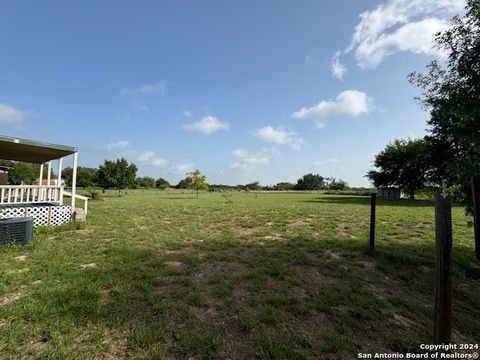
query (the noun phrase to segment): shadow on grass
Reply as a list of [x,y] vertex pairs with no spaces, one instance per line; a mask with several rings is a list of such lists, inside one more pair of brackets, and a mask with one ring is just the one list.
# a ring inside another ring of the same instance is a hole
[[[433,293],[432,275],[418,270],[422,267],[434,268],[434,244],[379,243],[375,257],[365,256],[368,242],[295,236],[282,241],[263,243],[232,238],[218,238],[208,241],[170,244],[167,249],[147,248],[130,244],[113,243],[104,257],[98,259],[98,267],[81,269],[68,264],[47,265],[44,275],[49,277],[44,286],[34,291],[33,296],[20,300],[15,315],[16,320],[34,324],[40,331],[43,343],[48,345],[42,354],[46,358],[58,356],[64,351],[65,358],[79,350],[78,346],[99,346],[91,352],[111,352],[119,358],[131,356],[138,358],[212,358],[230,357],[234,354],[246,357],[261,353],[269,354],[264,358],[294,358],[297,352],[309,352],[312,345],[298,338],[298,329],[289,322],[310,324],[308,318],[322,312],[326,324],[316,324],[311,328],[302,328],[312,340],[317,338],[320,330],[330,329],[331,318],[343,324],[342,336],[355,338],[355,344],[368,344],[368,338],[380,336],[383,341],[399,342],[405,334],[380,334],[381,330],[359,331],[355,324],[360,323],[365,329],[375,329],[387,321],[376,311],[384,304],[372,295],[364,280],[373,274],[361,264],[366,261],[374,263],[376,270],[389,277],[404,281],[402,286],[418,292]],[[461,247],[455,254],[455,265],[469,277],[480,278],[480,271],[474,265],[474,254]],[[79,334],[73,347],[60,348],[65,334]],[[299,300],[282,293],[291,291],[294,286],[303,297]],[[414,338],[415,344],[428,343],[431,338]],[[353,354],[358,349],[347,344],[343,350]],[[306,285],[309,276],[316,276],[318,283]],[[311,267],[315,272],[297,274],[296,268],[303,271]],[[11,333],[17,338],[29,338],[29,334]],[[470,299],[472,308],[478,309],[480,304]],[[236,296],[234,288],[244,289]],[[322,283],[326,277],[336,281]],[[305,287],[302,293],[297,287]],[[399,286],[393,281],[391,287]]]
[[195,196],[179,196],[165,197],[161,196],[163,197],[159,197],[160,199],[165,200],[184,200],[189,199],[189,200],[193,199],[197,199],[197,197]]
[[[321,204],[329,203],[333,204],[358,205],[370,205],[370,197],[360,196],[347,196],[343,195],[335,196],[328,195],[312,199],[313,200],[304,200],[299,202],[312,203],[323,203]],[[377,206],[385,206],[408,207],[433,207],[434,205],[433,200],[411,200],[407,199],[393,200],[377,198]],[[453,206],[463,206],[457,203]]]

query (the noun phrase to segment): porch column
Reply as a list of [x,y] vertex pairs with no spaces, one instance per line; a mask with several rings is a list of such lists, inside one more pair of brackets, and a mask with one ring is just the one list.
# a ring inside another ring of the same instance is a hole
[[73,155],[73,163],[72,182],[72,190],[71,188],[72,198],[71,202],[72,210],[72,215],[75,211],[76,189],[77,166],[78,158],[78,154],[76,151]]
[[50,186],[51,184],[51,172],[52,168],[51,165],[51,161],[48,162],[47,177],[47,186]]
[[62,158],[58,159],[58,169],[57,182],[57,186],[61,187],[60,188],[59,197],[59,201],[60,205],[63,205],[63,195],[62,176]]
[[[48,162],[47,175],[47,186],[50,186],[51,182],[51,161]],[[52,191],[49,187],[48,189],[47,187],[46,192],[47,201],[51,201],[52,197]]]
[[43,175],[44,164],[42,163],[40,167],[39,182],[40,187],[42,185]]
[[39,186],[37,189],[37,201],[44,201],[42,188],[43,176],[44,164],[42,163],[40,167],[39,182]]

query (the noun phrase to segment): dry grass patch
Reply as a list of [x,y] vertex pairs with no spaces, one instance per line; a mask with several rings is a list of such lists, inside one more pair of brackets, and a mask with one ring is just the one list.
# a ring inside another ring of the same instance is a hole
[[23,293],[19,292],[10,292],[12,293],[7,293],[0,296],[0,307],[7,306],[13,303],[19,299],[23,296]]

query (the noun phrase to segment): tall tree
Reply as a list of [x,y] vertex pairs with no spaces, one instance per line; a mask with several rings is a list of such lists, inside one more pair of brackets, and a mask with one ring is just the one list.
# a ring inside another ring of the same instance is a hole
[[[14,185],[27,184],[31,184],[39,178],[40,165],[22,162],[17,162],[5,160],[1,160],[0,165],[5,166],[10,168],[8,176],[9,183]],[[46,172],[44,172],[44,177],[46,176]]]
[[436,35],[437,46],[448,54],[448,60],[445,66],[441,66],[438,62],[434,61],[428,65],[426,74],[414,73],[410,74],[409,78],[412,83],[422,88],[422,95],[417,99],[426,110],[430,111],[431,116],[428,122],[431,141],[435,146],[437,157],[437,173],[447,179],[449,183],[461,186],[467,199],[467,204],[471,203],[471,193],[469,187],[470,177],[474,175],[480,175],[480,4],[479,0],[467,0],[466,14],[463,18],[457,17],[453,18],[450,29]]
[[189,189],[191,188],[192,178],[189,176],[187,176],[187,177],[179,181],[179,183],[174,187],[177,189]]
[[151,177],[146,176],[144,177],[140,177],[136,178],[135,183],[137,187],[144,188],[155,188],[156,184],[155,179]]
[[279,182],[281,183],[277,183],[274,187],[275,190],[282,190],[289,191],[294,190],[295,186],[295,184],[288,182]]
[[408,192],[411,200],[415,198],[415,191],[426,187],[428,183],[432,168],[431,155],[431,151],[428,143],[423,139],[410,140],[397,140],[387,145],[385,149],[375,156],[374,165],[379,170],[372,170],[368,172],[367,177],[373,182],[376,187],[381,187],[396,186]]
[[168,189],[171,186],[169,182],[166,180],[162,178],[160,178],[156,180],[156,187],[162,190]]
[[324,181],[324,177],[320,176],[321,175],[315,174],[310,173],[305,175],[301,178],[297,180],[297,184],[295,186],[295,190],[319,190],[323,189],[325,185]]
[[197,198],[198,198],[199,192],[201,190],[208,190],[208,184],[206,181],[206,176],[201,174],[201,173],[198,169],[193,172],[189,173],[187,177],[191,180],[187,181],[188,184],[188,188],[195,190]]
[[[82,167],[77,167],[77,186],[79,187],[88,188],[92,187],[96,185],[97,172],[98,170],[94,168]],[[68,167],[62,170],[62,178],[67,186],[72,186],[72,181],[73,169],[70,167]]]
[[246,190],[257,191],[261,189],[260,183],[257,181],[253,182],[252,182],[245,185],[245,188]]
[[137,168],[135,164],[130,164],[123,158],[113,161],[109,160],[105,160],[104,164],[99,166],[99,169],[97,173],[97,178],[99,185],[105,188],[116,188],[119,192],[119,197],[121,194],[121,189],[133,186],[135,183]]

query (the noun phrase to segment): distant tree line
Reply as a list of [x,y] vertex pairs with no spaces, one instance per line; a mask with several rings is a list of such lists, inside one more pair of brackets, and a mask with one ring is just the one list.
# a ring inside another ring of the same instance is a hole
[[345,190],[349,188],[347,183],[342,180],[338,180],[334,178],[326,177],[316,174],[309,173],[298,179],[296,183],[286,182],[281,182],[271,186],[270,185],[262,186],[258,181],[242,185],[231,186],[218,184],[210,185],[210,191],[224,191],[228,190],[247,191],[294,191],[317,190]]
[[[115,189],[120,193],[122,189],[151,189],[155,188],[163,190],[170,188],[183,189],[189,189],[195,191],[197,195],[201,191],[229,191],[233,190],[240,191],[291,191],[314,190],[344,190],[349,187],[345,181],[310,173],[299,178],[296,183],[286,182],[280,182],[275,185],[269,185],[263,186],[257,181],[241,185],[208,184],[205,176],[198,170],[189,173],[175,185],[171,185],[167,180],[161,177],[157,179],[148,176],[137,177],[137,166],[123,158],[115,160],[106,160],[98,168],[82,167],[77,167],[77,187],[93,190],[94,188]],[[11,184],[29,184],[38,179],[40,165],[8,161],[0,161],[0,166],[10,167],[9,180]],[[70,166],[62,170],[62,179],[68,187],[72,186],[73,170]],[[52,179],[56,177],[53,173]],[[46,177],[46,171],[43,176]]]

